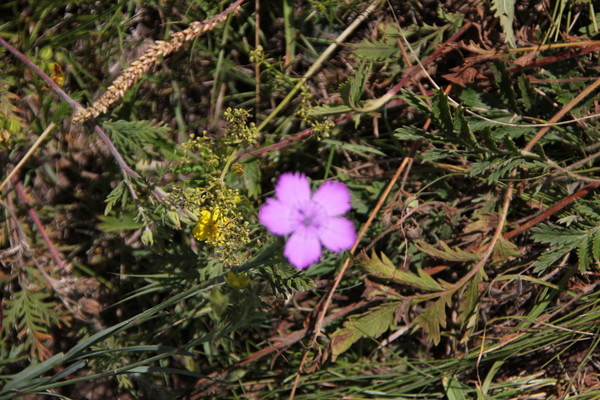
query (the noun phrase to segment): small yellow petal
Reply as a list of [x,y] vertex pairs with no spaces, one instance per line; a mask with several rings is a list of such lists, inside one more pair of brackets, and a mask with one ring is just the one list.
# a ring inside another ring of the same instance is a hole
[[196,239],[200,241],[207,240],[211,241],[218,240],[222,236],[221,229],[221,224],[226,223],[226,219],[221,217],[219,208],[216,208],[212,213],[207,210],[202,210],[198,219],[197,225],[193,228],[192,233]]

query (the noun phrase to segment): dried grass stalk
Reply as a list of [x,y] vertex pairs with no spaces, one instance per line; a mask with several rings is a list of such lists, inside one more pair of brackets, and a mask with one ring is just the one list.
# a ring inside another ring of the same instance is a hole
[[244,0],[237,0],[221,13],[210,19],[203,21],[194,21],[187,29],[172,34],[170,41],[157,41],[153,44],[122,73],[112,84],[102,96],[89,107],[78,112],[73,118],[73,123],[82,123],[88,119],[95,118],[104,113],[116,102],[121,99],[130,88],[135,83],[156,63],[159,57],[164,57],[181,48],[184,43],[192,40],[204,33],[213,29],[226,20],[229,15],[238,12]]

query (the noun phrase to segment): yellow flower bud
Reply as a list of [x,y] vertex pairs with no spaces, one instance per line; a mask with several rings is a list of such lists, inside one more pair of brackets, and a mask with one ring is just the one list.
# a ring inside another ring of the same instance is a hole
[[229,286],[235,289],[240,289],[245,287],[249,285],[251,280],[246,273],[242,273],[238,274],[232,271],[229,271],[225,279],[225,283]]
[[150,228],[146,227],[143,231],[141,238],[142,243],[147,246],[149,246],[153,245],[154,241],[153,233]]
[[176,211],[175,211],[172,210],[167,212],[167,216],[172,225],[175,229],[181,229],[181,223],[179,215]]

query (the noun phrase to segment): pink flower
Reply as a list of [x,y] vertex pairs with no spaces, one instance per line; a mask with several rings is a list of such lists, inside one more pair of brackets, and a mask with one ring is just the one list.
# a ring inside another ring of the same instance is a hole
[[303,173],[286,173],[281,175],[276,185],[274,198],[268,198],[259,211],[259,220],[267,229],[270,233],[281,236],[290,235],[285,246],[284,254],[291,264],[300,269],[304,269],[319,260],[322,254],[322,246],[336,253],[351,248],[356,240],[356,233],[353,222],[341,216],[351,209],[351,196],[349,190],[343,183],[328,181],[323,184],[312,195],[308,178]]

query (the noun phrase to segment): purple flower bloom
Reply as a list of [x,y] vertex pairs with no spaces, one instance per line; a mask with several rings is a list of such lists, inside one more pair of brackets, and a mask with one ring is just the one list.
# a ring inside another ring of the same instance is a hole
[[324,182],[312,195],[308,178],[302,173],[285,173],[280,176],[275,188],[275,197],[266,199],[266,204],[259,209],[259,220],[273,235],[290,235],[285,246],[284,254],[291,264],[300,269],[304,269],[321,259],[322,245],[333,252],[350,249],[356,239],[356,233],[353,222],[341,216],[351,209],[351,195],[345,184],[331,181]]

